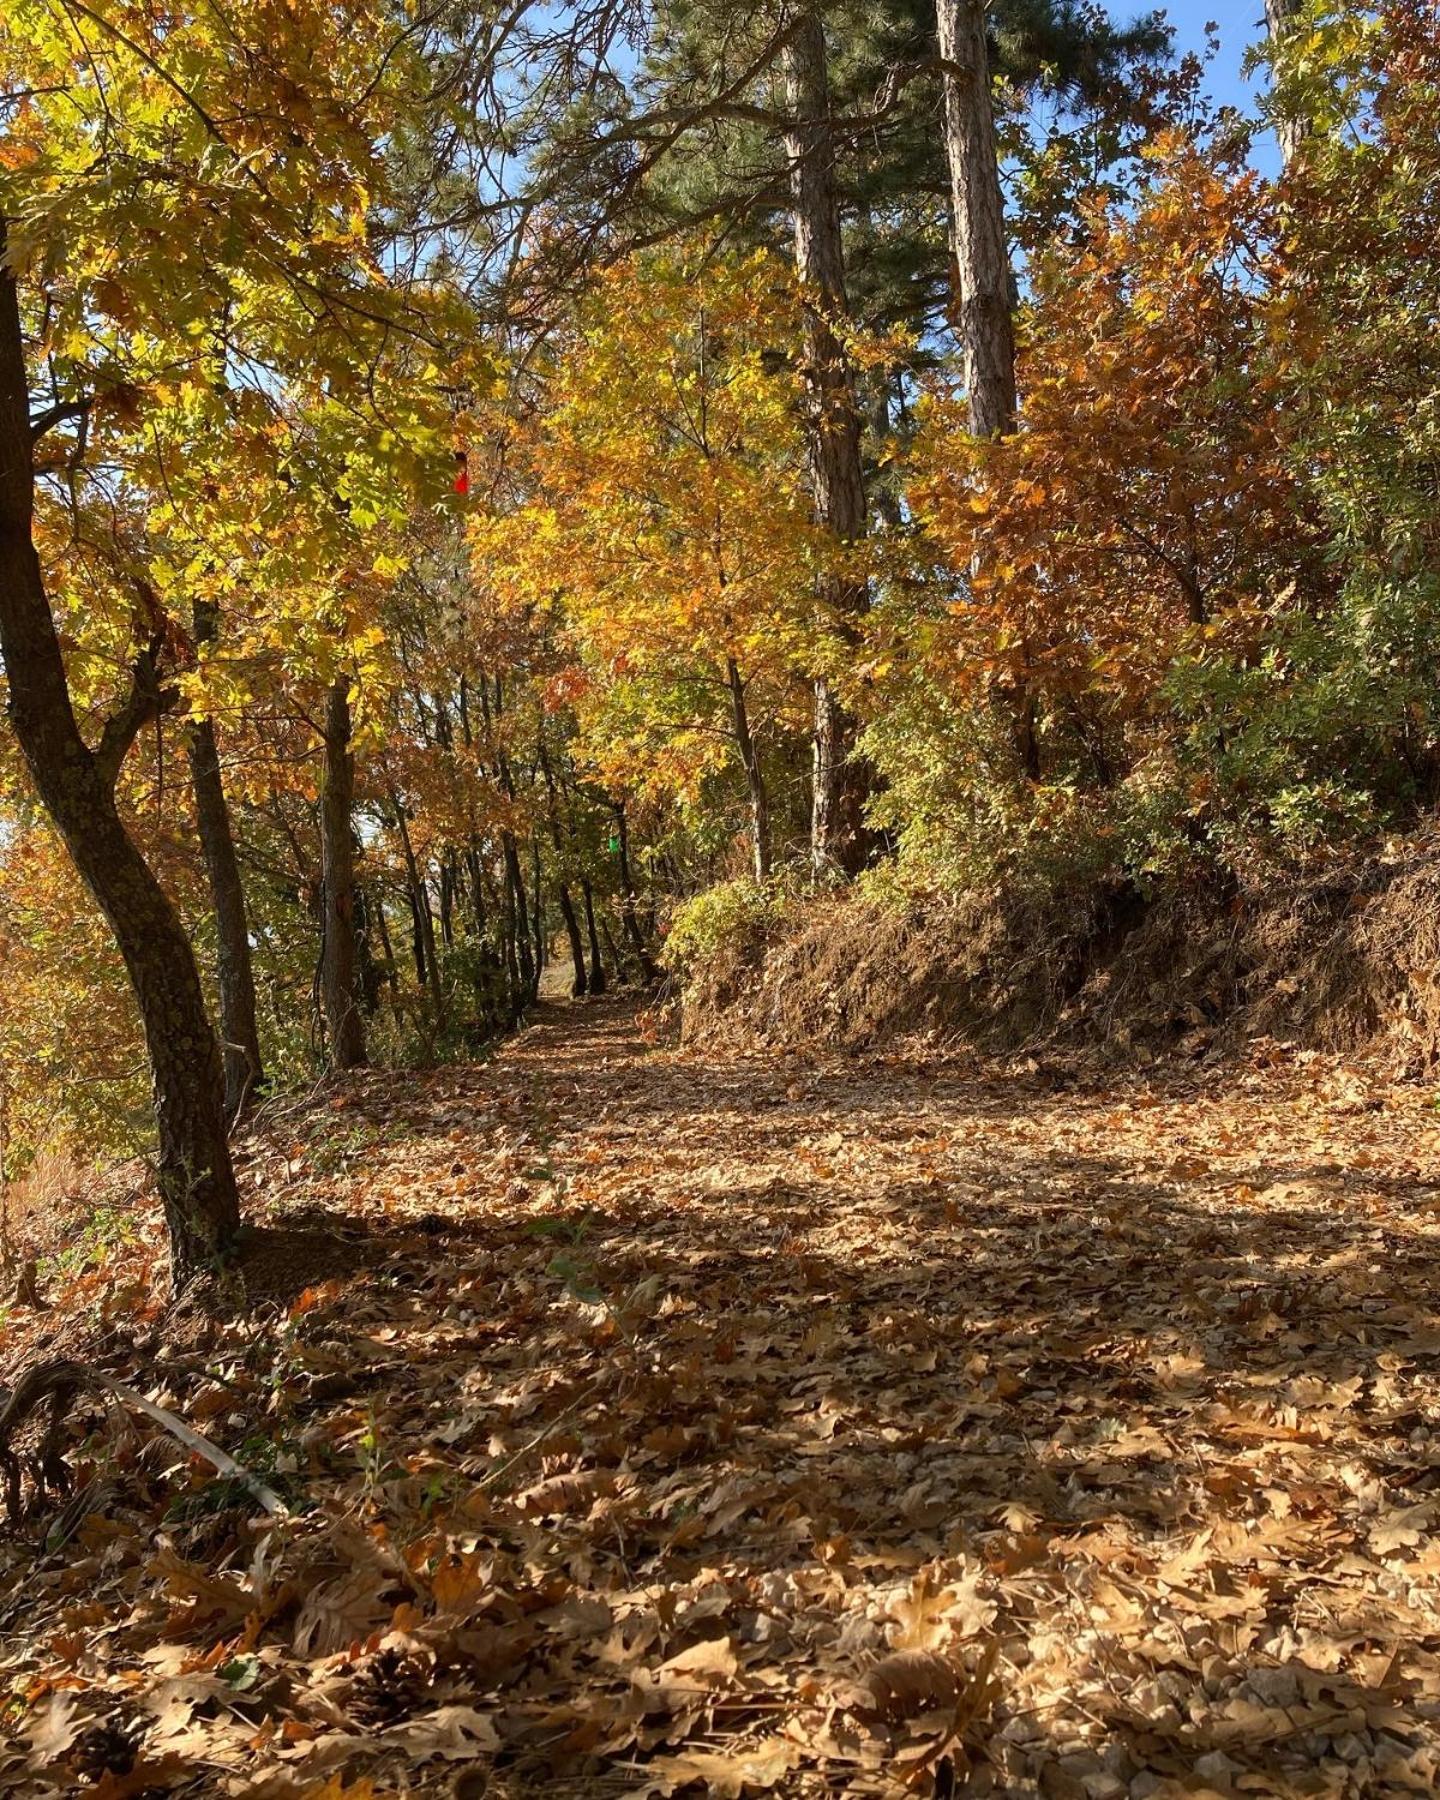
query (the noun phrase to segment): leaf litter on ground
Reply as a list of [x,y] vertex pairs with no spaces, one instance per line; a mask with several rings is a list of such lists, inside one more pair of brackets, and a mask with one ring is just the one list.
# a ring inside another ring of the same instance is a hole
[[920,1052],[839,1060],[699,1055],[649,1042],[629,1005],[552,1008],[485,1067],[348,1077],[259,1122],[240,1148],[257,1231],[230,1308],[163,1307],[156,1228],[141,1222],[101,1259],[49,1269],[47,1311],[16,1304],[7,1326],[6,1371],[68,1355],[128,1384],[235,1460],[239,1481],[99,1386],[65,1420],[73,1493],[41,1492],[1,1544],[6,1691],[0,1781],[4,1793],[371,1800],[400,1795],[994,1794],[1113,1800],[1189,1795],[1422,1795],[1440,1787],[1440,1185],[1440,1123],[1424,1090],[1273,1045],[1231,1074],[1068,1085]]

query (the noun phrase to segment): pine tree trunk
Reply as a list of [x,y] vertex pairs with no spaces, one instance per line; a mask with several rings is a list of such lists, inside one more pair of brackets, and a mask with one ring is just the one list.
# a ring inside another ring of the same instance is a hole
[[[816,515],[842,543],[858,542],[865,533],[866,508],[861,447],[861,418],[854,375],[838,331],[848,319],[840,216],[834,172],[837,151],[831,117],[825,33],[819,11],[809,6],[797,20],[785,51],[784,70],[790,117],[784,140],[789,161],[795,259],[798,276],[806,293],[806,374],[810,408],[809,457]],[[853,758],[857,727],[823,675],[815,683],[814,770],[811,840],[812,858],[817,875],[854,874],[864,864],[868,848],[863,816],[870,783],[865,766]],[[869,605],[866,583],[830,576],[821,596],[829,621],[843,636]]]
[[945,149],[951,184],[956,290],[956,326],[960,339],[972,431],[983,439],[1007,434],[1015,428],[1017,402],[1010,271],[991,96],[983,0],[936,0],[939,49],[943,63]]
[[[971,430],[980,439],[1006,436],[1016,429],[1018,407],[1010,267],[991,93],[984,0],[936,0],[937,35],[942,64],[944,135],[951,190],[954,263],[953,317],[960,343]],[[1012,726],[1019,769],[1028,782],[1039,782],[1042,772],[1037,710],[1030,684],[1022,674],[1011,687]]]
[[59,643],[31,536],[34,473],[28,390],[15,276],[3,265],[5,230],[0,220],[0,650],[8,680],[8,716],[38,794],[112,931],[137,998],[152,1073],[160,1190],[170,1239],[172,1280],[177,1290],[231,1251],[239,1228],[238,1198],[227,1141],[221,1062],[193,953],[177,913],[125,828],[117,810],[112,779],[82,738],[73,712]]
[[[883,369],[869,371],[865,383],[865,407],[873,458],[883,452],[891,435],[892,423],[890,398],[891,374]],[[878,473],[872,475],[869,491],[871,513],[888,529],[898,531],[904,526],[904,513],[898,495]]]
[[[208,718],[193,721],[189,727],[188,752],[197,823],[216,926],[218,985],[226,1115],[232,1122],[245,1112],[263,1081],[252,958],[244,891],[224,788],[214,723]],[[216,631],[213,607],[196,607],[193,632],[197,643],[212,640]]]
[[[1265,14],[1269,37],[1276,52],[1280,52],[1301,5],[1301,0],[1265,0]],[[1296,156],[1309,133],[1309,126],[1303,118],[1275,116],[1273,124],[1283,163],[1288,164]]]
[[342,1069],[363,1066],[366,1060],[363,1020],[356,990],[355,890],[353,818],[354,781],[348,677],[341,676],[332,683],[327,698],[324,745],[324,769],[321,809],[323,919],[321,992],[331,1068]]

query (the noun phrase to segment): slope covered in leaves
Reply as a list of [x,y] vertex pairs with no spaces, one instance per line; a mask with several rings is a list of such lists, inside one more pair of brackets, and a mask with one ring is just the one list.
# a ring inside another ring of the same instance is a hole
[[269,1796],[1009,1793],[1081,1796],[1425,1794],[1439,1781],[1440,1345],[1435,1116],[1424,1093],[1271,1047],[1225,1085],[1084,1091],[946,1060],[705,1060],[653,1042],[623,1004],[552,1010],[485,1068],[349,1078],[263,1119],[243,1149],[244,1183],[263,1228],[249,1251],[245,1321],[164,1314],[155,1300],[158,1240],[124,1211],[41,1273],[52,1309],[10,1313],[6,1365],[67,1353],[123,1379],[242,1461],[284,1505],[276,1518],[133,1406],[79,1399],[65,1440],[81,1498],[44,1498],[4,1540],[4,1792]]

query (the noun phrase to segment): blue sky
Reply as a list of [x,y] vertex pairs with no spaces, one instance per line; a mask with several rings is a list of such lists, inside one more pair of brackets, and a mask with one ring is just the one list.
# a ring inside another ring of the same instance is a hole
[[[1163,8],[1175,32],[1177,51],[1204,50],[1207,23],[1214,21],[1222,47],[1209,67],[1209,90],[1218,101],[1235,105],[1245,112],[1253,112],[1264,74],[1247,79],[1240,72],[1246,51],[1265,37],[1263,0],[1203,0],[1176,0]],[[1279,165],[1274,143],[1268,136],[1256,145],[1254,162],[1270,173]],[[1140,6],[1110,3],[1111,16],[1122,19],[1144,8]]]

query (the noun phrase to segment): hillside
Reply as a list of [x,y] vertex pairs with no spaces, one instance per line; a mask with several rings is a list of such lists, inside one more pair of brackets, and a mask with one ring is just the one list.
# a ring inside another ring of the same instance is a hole
[[1440,1060],[1440,862],[1433,828],[1406,841],[1358,847],[1297,866],[1264,866],[1239,879],[1102,880],[1037,891],[1013,880],[985,890],[906,899],[865,895],[757,903],[746,889],[722,929],[683,970],[685,1032],[692,1041],[860,1047],[912,1042],[967,1047],[1013,1061],[1040,1057],[1056,1067],[1229,1069],[1265,1039],[1286,1055],[1298,1049],[1363,1057],[1394,1073],[1424,1079]]

